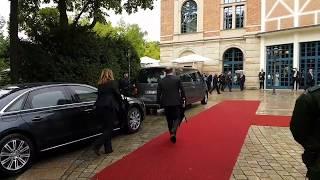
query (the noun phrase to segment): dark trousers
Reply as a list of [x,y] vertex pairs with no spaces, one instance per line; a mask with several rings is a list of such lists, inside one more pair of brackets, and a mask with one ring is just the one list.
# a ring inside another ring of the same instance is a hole
[[216,83],[214,83],[212,88],[210,89],[209,93],[211,94],[214,89],[216,89],[217,93],[220,94],[220,89],[218,84]]
[[170,134],[175,134],[177,130],[181,120],[180,113],[181,115],[181,106],[179,105],[177,106],[167,106],[163,109],[165,109],[165,114],[168,126],[168,131],[169,129]]
[[227,82],[227,87],[228,85],[229,92],[231,92],[232,86],[232,82]]
[[260,88],[258,89],[264,89],[264,80],[260,80]]
[[240,90],[243,91],[244,89],[244,82],[240,82]]
[[293,78],[292,89],[293,91],[295,86],[297,87],[295,88],[297,91],[299,84],[299,80],[298,80],[295,78]]
[[222,91],[224,91],[225,87],[225,83],[223,82],[224,83],[220,83],[220,85],[219,89]]
[[97,110],[97,118],[99,118],[101,122],[102,120],[104,124],[104,130],[102,135],[96,139],[96,140],[93,145],[94,148],[99,149],[100,149],[103,144],[106,152],[112,150],[112,145],[111,140],[113,128],[113,121],[114,121],[116,117],[116,113],[112,108],[104,107],[97,107],[96,112]]

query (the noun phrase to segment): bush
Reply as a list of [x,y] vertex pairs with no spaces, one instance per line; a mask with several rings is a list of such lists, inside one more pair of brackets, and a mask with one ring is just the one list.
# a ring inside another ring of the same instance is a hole
[[21,76],[22,82],[68,82],[83,83],[95,85],[103,68],[111,68],[114,72],[116,78],[120,78],[123,73],[128,71],[128,61],[127,52],[130,51],[131,57],[131,71],[134,76],[140,68],[140,63],[138,55],[130,43],[123,38],[119,37],[113,37],[109,36],[105,37],[99,37],[92,31],[70,29],[62,32],[60,31],[53,32],[52,35],[42,42],[37,44],[30,42],[22,42],[20,47],[21,67]]

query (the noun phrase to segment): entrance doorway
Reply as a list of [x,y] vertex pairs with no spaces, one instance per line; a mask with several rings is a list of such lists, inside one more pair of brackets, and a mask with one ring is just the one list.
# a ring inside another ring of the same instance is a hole
[[241,50],[237,48],[228,48],[230,49],[226,50],[223,56],[223,72],[227,74],[230,70],[231,71],[233,79],[232,82],[233,87],[239,87],[239,81],[238,83],[237,78],[238,74],[236,72],[240,70],[243,70],[243,54]]
[[[291,73],[293,66],[293,44],[282,44],[284,45],[267,46],[266,53],[267,51],[266,64],[266,88],[271,89],[275,86],[275,89],[290,89],[292,85],[292,80]],[[276,48],[277,49],[277,53],[273,52]],[[273,78],[274,76],[274,80],[273,82]]]
[[320,41],[316,41],[314,42],[306,42],[300,43],[300,69],[301,75],[300,88],[304,88],[306,85],[306,78],[305,78],[309,70],[309,69],[313,69],[314,78],[315,80],[315,85],[319,84],[320,82]]

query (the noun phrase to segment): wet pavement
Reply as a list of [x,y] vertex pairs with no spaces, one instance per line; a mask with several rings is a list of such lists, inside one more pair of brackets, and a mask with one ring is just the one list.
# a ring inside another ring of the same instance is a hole
[[[145,120],[142,129],[138,132],[134,134],[124,134],[117,132],[112,141],[114,152],[108,155],[103,154],[100,156],[96,156],[91,149],[91,142],[87,142],[42,154],[32,167],[24,173],[16,177],[12,177],[12,179],[26,180],[43,179],[89,179],[104,168],[125,156],[144,144],[167,130],[166,122],[163,115],[148,115]],[[301,147],[295,143],[288,128],[268,127],[252,126],[250,129],[240,154],[231,179],[304,179],[305,169],[301,161]],[[276,95],[272,95],[272,91],[249,90],[242,92],[236,90],[233,92],[224,92],[218,96],[215,92],[210,95],[208,105],[203,105],[197,103],[187,110],[186,114],[188,118],[222,101],[234,99],[245,100],[258,100],[262,101],[256,114],[283,115],[291,115],[296,99],[302,92],[281,91],[277,91]]]

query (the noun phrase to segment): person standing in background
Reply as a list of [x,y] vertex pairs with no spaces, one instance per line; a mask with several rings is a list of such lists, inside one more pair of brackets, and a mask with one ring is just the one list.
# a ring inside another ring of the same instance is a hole
[[122,100],[119,90],[118,85],[114,79],[113,73],[111,69],[103,69],[100,78],[98,82],[98,94],[97,99],[95,103],[97,116],[104,124],[104,130],[102,135],[95,141],[93,145],[93,149],[96,155],[100,155],[99,151],[102,145],[104,145],[104,149],[106,154],[113,152],[111,141],[111,137],[113,128],[113,124],[117,116],[117,112],[119,111]]
[[232,90],[232,78],[233,80],[232,76],[231,71],[229,71],[226,77],[226,83],[229,89],[229,92],[233,91]]
[[300,73],[298,69],[297,68],[293,68],[292,75],[292,89],[293,91],[295,87],[296,92],[297,90],[300,85]]
[[225,74],[222,72],[219,76],[219,88],[223,93],[225,88],[226,83]]
[[315,85],[314,77],[313,73],[313,69],[309,69],[309,73],[308,71],[307,76],[306,83],[307,85],[305,89],[307,89]]
[[244,90],[245,78],[244,72],[241,72],[239,77],[240,89],[242,92]]
[[131,92],[130,94],[130,82],[129,78],[128,73],[124,73],[123,77],[124,78],[120,80],[119,86],[121,94],[125,95],[126,96],[130,96]]
[[258,75],[259,79],[260,85],[259,89],[264,89],[265,76],[265,72],[263,70],[262,68]]

